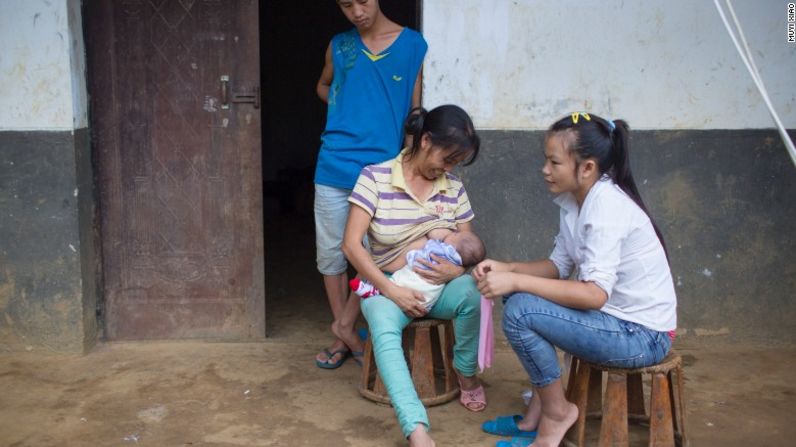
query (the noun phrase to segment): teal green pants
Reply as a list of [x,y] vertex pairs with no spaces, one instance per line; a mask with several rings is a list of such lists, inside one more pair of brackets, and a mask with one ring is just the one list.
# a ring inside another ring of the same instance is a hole
[[[414,431],[418,423],[430,427],[426,411],[415,389],[406,363],[402,346],[402,331],[412,320],[392,300],[380,295],[361,300],[361,309],[368,323],[376,364],[397,415],[403,434],[407,437]],[[480,318],[480,294],[471,275],[463,275],[449,282],[427,317],[454,321],[455,342],[454,347],[454,366],[464,377],[476,374]]]

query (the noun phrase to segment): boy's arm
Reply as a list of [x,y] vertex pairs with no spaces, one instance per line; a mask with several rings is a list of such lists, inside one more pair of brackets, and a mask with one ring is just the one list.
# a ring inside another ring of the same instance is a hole
[[422,66],[418,73],[414,87],[412,97],[412,107],[410,108],[415,108],[421,105],[422,81]]
[[316,91],[318,96],[324,103],[328,103],[329,90],[333,79],[333,66],[331,52],[331,41],[326,49],[324,66],[316,86]]

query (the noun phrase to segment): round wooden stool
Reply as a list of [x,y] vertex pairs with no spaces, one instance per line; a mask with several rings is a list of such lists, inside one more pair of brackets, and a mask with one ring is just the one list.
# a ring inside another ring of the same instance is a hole
[[[426,319],[416,319],[405,328],[402,335],[402,347],[414,385],[423,404],[427,406],[439,405],[454,399],[459,393],[459,388],[452,362],[453,354],[454,335],[452,322],[448,320]],[[390,405],[390,400],[376,366],[370,337],[365,346],[359,393],[369,400]]]
[[[587,417],[600,418],[599,446],[628,446],[628,420],[649,426],[649,446],[687,446],[684,423],[683,377],[681,356],[672,350],[659,364],[637,369],[621,369],[592,364],[575,357],[572,360],[566,393],[567,399],[578,407],[580,417],[565,436],[565,444],[584,447]],[[649,415],[647,415],[642,381],[645,374],[651,376],[649,403]],[[602,372],[608,373],[604,398],[602,392]]]

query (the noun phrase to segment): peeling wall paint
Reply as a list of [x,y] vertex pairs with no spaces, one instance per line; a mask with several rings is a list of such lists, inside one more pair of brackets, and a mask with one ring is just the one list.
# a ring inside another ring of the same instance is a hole
[[[589,110],[612,117],[625,117],[635,129],[734,129],[774,127],[773,121],[732,43],[712,2],[695,2],[687,0],[655,1],[589,0],[578,2],[553,2],[538,0],[495,0],[487,2],[464,0],[437,0],[424,2],[424,35],[430,45],[424,68],[424,104],[431,106],[446,103],[458,103],[472,114],[477,127],[499,129],[544,129],[556,119],[572,110]],[[734,0],[735,9],[773,103],[787,128],[796,128],[796,90],[793,81],[796,70],[796,45],[786,43],[786,3],[778,1]]]
[[0,39],[4,47],[0,60],[0,130],[57,130],[81,128],[87,125],[84,51],[79,0],[54,0],[42,1],[4,0],[0,5]]

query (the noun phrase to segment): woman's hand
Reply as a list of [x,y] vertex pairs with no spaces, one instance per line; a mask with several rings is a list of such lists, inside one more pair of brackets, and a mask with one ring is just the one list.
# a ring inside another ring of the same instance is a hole
[[404,313],[413,318],[417,318],[425,316],[428,312],[425,306],[425,300],[421,292],[401,286],[394,285],[387,291],[382,293],[387,297],[393,301]]
[[415,266],[412,270],[426,281],[436,285],[444,284],[462,275],[465,271],[464,267],[456,265],[441,257],[431,254],[431,258],[437,263],[428,262],[418,257],[415,261],[429,268],[428,270]]
[[487,259],[476,265],[477,266],[473,269],[472,274],[476,281],[479,282],[483,279],[488,272],[511,272],[513,267],[508,263],[501,262],[490,259]]
[[517,274],[505,271],[488,271],[483,274],[481,279],[477,281],[477,286],[481,294],[488,299],[492,299],[517,291],[516,278]]

